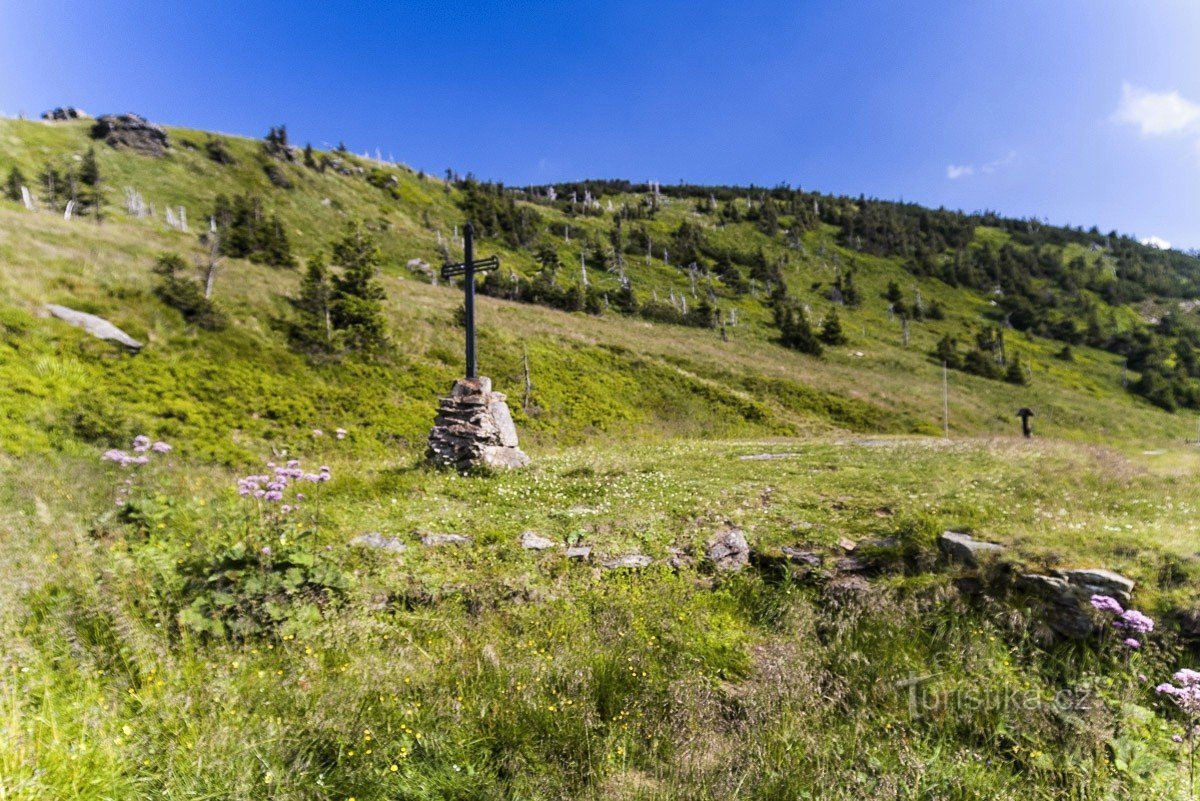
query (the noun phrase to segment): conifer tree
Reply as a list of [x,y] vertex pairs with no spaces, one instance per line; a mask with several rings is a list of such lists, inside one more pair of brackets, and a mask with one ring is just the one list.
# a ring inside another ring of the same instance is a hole
[[21,188],[25,183],[25,177],[19,168],[15,166],[10,169],[5,186],[5,196],[10,200],[18,202],[22,200],[22,195]]
[[326,257],[320,253],[310,260],[300,285],[299,295],[293,302],[298,316],[291,326],[289,334],[294,345],[303,350],[315,353],[328,353],[334,350],[334,334],[331,309],[331,288]]
[[831,308],[827,314],[823,321],[819,338],[824,344],[832,346],[838,346],[846,344],[847,341],[841,326],[839,317],[836,308]]
[[1030,382],[1021,363],[1019,356],[1014,356],[1009,362],[1004,377],[1004,381],[1015,385],[1024,386]]
[[345,234],[332,248],[332,263],[342,271],[332,277],[332,290],[329,303],[332,325],[341,335],[347,348],[365,352],[379,351],[387,346],[386,326],[382,310],[382,302],[386,296],[377,276],[382,259],[382,255],[375,241],[360,222],[351,222],[347,227]]
[[94,148],[90,146],[83,157],[79,171],[79,181],[83,186],[79,199],[85,211],[93,215],[97,222],[102,221],[103,211],[103,198],[101,186],[102,179]]
[[305,166],[311,169],[318,169],[318,165],[315,159],[314,151],[312,147],[311,143],[307,143],[304,149],[303,162]]
[[822,345],[813,331],[803,308],[797,306],[786,297],[777,301],[775,305],[775,319],[780,332],[780,343],[792,349],[815,356],[820,356],[823,351]]

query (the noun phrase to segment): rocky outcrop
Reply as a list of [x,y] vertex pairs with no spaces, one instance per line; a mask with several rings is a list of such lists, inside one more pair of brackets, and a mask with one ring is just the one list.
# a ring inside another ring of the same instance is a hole
[[449,396],[441,399],[438,414],[428,440],[427,458],[436,465],[466,472],[474,468],[509,469],[527,466],[530,460],[519,448],[517,433],[504,394],[492,391],[490,378],[481,377],[473,379],[460,379],[456,381]]
[[48,121],[61,121],[84,120],[92,119],[91,115],[84,111],[78,108],[69,106],[55,108],[40,115],[42,119]]
[[709,562],[720,572],[736,572],[742,570],[749,562],[750,549],[742,530],[738,526],[729,525],[719,531],[707,545],[705,554]]
[[1050,628],[1059,635],[1073,639],[1082,639],[1091,635],[1097,628],[1097,619],[1091,608],[1090,599],[1092,595],[1109,595],[1125,603],[1129,603],[1135,583],[1126,577],[1106,569],[1055,570],[1053,575],[1027,573],[1017,576],[1015,588],[1028,594],[1035,602],[1041,617]]
[[1134,581],[1113,571],[1100,568],[1087,568],[1054,571],[1056,575],[1062,577],[1070,585],[1089,597],[1094,594],[1107,595],[1115,598],[1125,605],[1130,602],[1135,585]]
[[120,115],[105,115],[98,118],[92,128],[91,134],[93,138],[102,140],[112,147],[127,148],[146,155],[163,156],[170,145],[167,131],[161,126],[151,123],[137,114],[129,113]]
[[994,557],[1004,552],[1004,547],[998,544],[976,540],[968,534],[950,531],[944,531],[938,539],[938,548],[951,560],[973,568],[979,566],[981,561]]
[[58,305],[50,304],[46,308],[51,315],[72,325],[81,328],[91,335],[102,340],[115,342],[137,352],[143,347],[142,343],[134,339],[122,330],[110,322],[97,316]]

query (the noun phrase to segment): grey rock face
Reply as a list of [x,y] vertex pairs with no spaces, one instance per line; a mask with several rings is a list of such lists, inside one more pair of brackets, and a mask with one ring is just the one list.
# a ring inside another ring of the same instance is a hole
[[99,339],[118,343],[136,352],[142,348],[143,344],[131,337],[122,330],[108,321],[100,317],[61,306],[50,304],[46,308],[51,315],[72,325],[81,328],[91,335]]
[[150,156],[162,156],[170,145],[167,131],[161,126],[151,123],[137,114],[128,113],[120,115],[103,115],[93,125],[91,134],[93,138],[103,140],[112,147],[124,147]]
[[528,550],[546,550],[554,547],[555,543],[551,540],[541,536],[531,531],[524,531],[521,536],[521,547]]
[[971,567],[978,567],[981,560],[1003,553],[1005,547],[998,544],[976,540],[969,535],[951,531],[945,531],[940,536],[938,540],[939,549],[951,559]]
[[81,109],[70,106],[58,107],[52,110],[42,113],[41,118],[48,121],[64,121],[92,119],[91,115]]
[[719,532],[708,544],[705,552],[708,559],[718,571],[727,572],[734,572],[742,570],[749,562],[750,549],[742,530],[735,526],[728,526]]
[[452,468],[465,472],[476,466],[505,470],[527,466],[531,461],[519,448],[516,429],[504,394],[492,391],[491,379],[481,377],[474,379],[459,379],[453,386],[449,395],[441,399],[434,427],[429,436],[426,457],[435,465]]
[[1119,600],[1123,604],[1129,604],[1135,584],[1133,580],[1107,569],[1093,568],[1091,569],[1076,569],[1056,571],[1056,574],[1066,580],[1066,582],[1089,596],[1093,594],[1109,595]]
[[1090,607],[1090,597],[1095,594],[1109,595],[1126,604],[1130,601],[1135,582],[1117,573],[1104,569],[1077,569],[1071,570],[1055,571],[1056,575],[1024,574],[1017,577],[1016,588],[1028,593],[1040,602],[1042,614],[1048,626],[1063,637],[1082,639],[1092,634],[1096,628],[1097,620]]
[[394,553],[402,553],[407,549],[407,545],[398,539],[393,537],[386,537],[377,532],[371,532],[356,537],[350,541],[350,544],[358,546],[387,551]]

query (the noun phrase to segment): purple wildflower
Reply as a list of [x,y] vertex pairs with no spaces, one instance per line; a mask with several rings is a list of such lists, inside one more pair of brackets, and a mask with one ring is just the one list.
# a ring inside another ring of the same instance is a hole
[[118,449],[110,449],[103,454],[101,458],[104,461],[110,461],[123,465],[128,463],[128,461],[131,457],[123,451]]
[[1112,613],[1118,615],[1122,614],[1124,611],[1119,602],[1114,598],[1110,596],[1098,594],[1093,594],[1090,599],[1091,605],[1099,611]]
[[172,445],[162,441],[157,441],[150,447],[156,453],[169,453],[172,449]]
[[1178,671],[1173,676],[1174,680],[1178,682],[1185,687],[1193,687],[1200,686],[1200,672],[1190,669],[1185,668]]
[[1154,631],[1155,623],[1151,618],[1137,610],[1129,609],[1120,614],[1117,620],[1114,621],[1114,626],[1121,629],[1137,633],[1148,633]]
[[139,453],[143,453],[151,448],[151,441],[149,437],[145,435],[138,435],[133,441],[133,450]]
[[270,546],[263,546],[260,552],[264,555],[270,556],[272,554],[272,550]]
[[335,435],[338,440],[343,440],[347,435],[347,430],[343,428],[339,428],[335,430]]
[[313,429],[312,432],[312,436],[316,437],[318,438],[323,436],[323,431],[319,429]]
[[1132,649],[1137,649],[1141,647],[1141,642],[1134,638],[1126,638],[1123,642],[1126,646]]

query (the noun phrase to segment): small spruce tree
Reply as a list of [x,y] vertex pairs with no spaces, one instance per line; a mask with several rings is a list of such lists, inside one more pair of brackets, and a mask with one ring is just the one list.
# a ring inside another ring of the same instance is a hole
[[1004,375],[1004,380],[1009,383],[1015,385],[1024,386],[1030,383],[1028,377],[1021,363],[1019,356],[1014,356],[1009,362]]
[[820,333],[820,340],[825,344],[831,346],[838,346],[846,344],[847,340],[844,334],[836,308],[831,308],[823,321]]
[[363,352],[377,352],[387,347],[386,327],[381,304],[387,296],[377,277],[382,259],[382,255],[375,241],[360,222],[350,222],[344,235],[332,248],[332,263],[342,271],[333,276],[330,300],[330,311],[333,328],[340,333],[347,348]]
[[301,282],[298,297],[292,302],[298,314],[290,326],[289,335],[294,347],[311,353],[331,353],[335,348],[335,334],[332,321],[331,302],[332,291],[326,257],[319,253],[309,261]]
[[103,204],[102,179],[94,148],[90,146],[83,156],[79,171],[78,178],[82,188],[78,193],[80,202],[85,212],[91,214],[99,223],[103,218]]
[[19,168],[14,166],[9,171],[5,186],[5,195],[7,199],[19,202],[22,200],[22,196],[21,187],[25,185],[25,177]]

